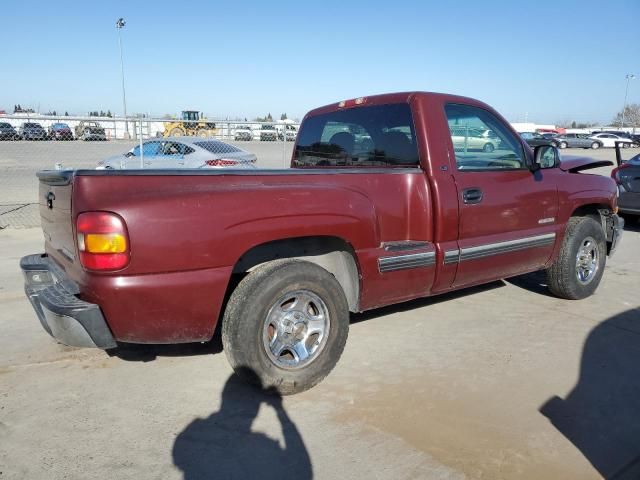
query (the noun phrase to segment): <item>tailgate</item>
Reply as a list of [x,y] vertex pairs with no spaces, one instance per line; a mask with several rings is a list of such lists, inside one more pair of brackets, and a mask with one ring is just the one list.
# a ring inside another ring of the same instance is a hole
[[42,227],[45,239],[45,251],[56,259],[62,266],[67,266],[75,261],[76,254],[71,207],[72,205],[73,171],[42,171],[37,174],[40,181],[39,186],[39,209]]

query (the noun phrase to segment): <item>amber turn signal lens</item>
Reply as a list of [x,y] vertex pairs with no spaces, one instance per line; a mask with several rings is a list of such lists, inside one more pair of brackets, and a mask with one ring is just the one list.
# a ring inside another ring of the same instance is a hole
[[126,239],[123,234],[116,233],[94,234],[90,233],[85,235],[84,244],[86,251],[90,253],[122,253],[127,251]]

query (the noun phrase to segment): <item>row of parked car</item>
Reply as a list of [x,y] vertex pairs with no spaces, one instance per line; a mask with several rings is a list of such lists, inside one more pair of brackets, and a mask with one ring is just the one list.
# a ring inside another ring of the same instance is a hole
[[640,146],[640,135],[635,135],[619,131],[595,131],[590,134],[570,133],[561,134],[553,133],[546,133],[524,132],[520,134],[525,141],[532,147],[549,144],[561,149],[568,148],[587,148],[596,149],[604,147],[615,147],[615,143],[619,142],[623,148],[632,148]]
[[35,141],[54,140],[97,140],[106,141],[107,137],[104,129],[98,122],[85,121],[81,121],[73,131],[69,125],[65,123],[55,123],[50,125],[46,130],[41,124],[34,122],[23,122],[17,130],[10,123],[4,122],[0,122],[0,140],[31,140]]
[[236,128],[234,131],[234,140],[239,141],[251,141],[258,138],[261,141],[274,141],[278,140],[282,141],[286,138],[287,141],[295,141],[297,134],[297,130],[295,126],[286,124],[279,128],[273,125],[265,124],[258,129],[252,129],[248,126],[244,125]]

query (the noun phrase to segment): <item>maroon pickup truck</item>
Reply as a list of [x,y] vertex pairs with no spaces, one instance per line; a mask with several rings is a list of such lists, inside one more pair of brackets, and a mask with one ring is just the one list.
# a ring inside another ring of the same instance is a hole
[[203,342],[211,339],[219,323],[226,356],[236,371],[253,371],[261,383],[288,395],[316,385],[335,366],[345,346],[349,325],[349,314],[544,269],[550,290],[559,297],[579,300],[593,293],[601,280],[607,259],[620,239],[623,223],[616,214],[617,187],[610,177],[577,173],[594,166],[611,163],[577,159],[562,161],[554,146],[539,146],[533,152],[503,118],[485,103],[459,96],[416,92],[352,99],[313,110],[304,117],[296,142],[290,170],[89,170],[40,172],[40,209],[46,252],[21,259],[27,294],[45,330],[64,344],[112,349],[120,342],[149,343]]

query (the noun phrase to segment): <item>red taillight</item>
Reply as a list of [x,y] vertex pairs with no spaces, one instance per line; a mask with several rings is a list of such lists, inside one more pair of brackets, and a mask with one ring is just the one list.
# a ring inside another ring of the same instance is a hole
[[618,167],[613,169],[611,173],[611,176],[619,186],[622,184],[619,176],[619,170],[630,167],[629,166],[629,164],[623,164]]
[[208,166],[218,167],[229,166],[237,165],[239,163],[235,160],[229,159],[215,159],[211,160],[208,160],[204,162]]
[[79,215],[76,222],[76,230],[79,255],[81,263],[86,269],[102,271],[123,269],[129,262],[130,256],[129,240],[125,224],[121,217],[115,214],[107,212],[87,212]]

